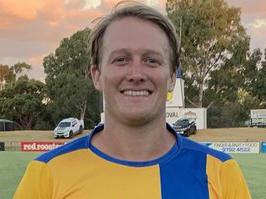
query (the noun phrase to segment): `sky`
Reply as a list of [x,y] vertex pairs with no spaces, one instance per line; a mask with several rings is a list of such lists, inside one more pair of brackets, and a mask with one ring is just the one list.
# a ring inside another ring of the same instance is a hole
[[[12,65],[18,62],[25,62],[31,65],[32,69],[26,73],[31,77],[43,81],[45,78],[42,62],[44,57],[54,52],[63,38],[69,37],[77,31],[91,26],[92,20],[109,12],[118,1],[112,0],[24,0],[0,0],[0,64]],[[246,29],[251,38],[251,49],[257,48],[266,49],[266,0],[224,0],[231,6],[237,7],[241,8],[241,20],[242,24]],[[156,8],[162,12],[165,12],[165,0],[140,0],[144,3]]]

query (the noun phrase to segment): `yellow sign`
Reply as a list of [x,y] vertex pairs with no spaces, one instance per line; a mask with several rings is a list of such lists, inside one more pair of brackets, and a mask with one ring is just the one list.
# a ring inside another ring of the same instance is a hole
[[173,100],[173,93],[174,95],[173,91],[169,92],[167,94],[167,101],[169,101]]

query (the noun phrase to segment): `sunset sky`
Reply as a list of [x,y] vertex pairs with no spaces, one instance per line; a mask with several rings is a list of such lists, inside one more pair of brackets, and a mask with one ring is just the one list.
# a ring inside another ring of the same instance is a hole
[[[0,0],[0,64],[6,64],[11,65],[20,62],[26,62],[32,66],[32,70],[28,72],[30,77],[44,81],[45,76],[42,65],[42,59],[57,48],[61,40],[65,37],[69,37],[77,31],[89,26],[92,19],[108,12],[118,1],[112,0]],[[240,7],[242,11],[241,20],[248,33],[251,37],[251,48],[266,48],[266,0],[226,0],[230,6]],[[143,0],[141,1],[158,9],[164,13],[165,0]]]

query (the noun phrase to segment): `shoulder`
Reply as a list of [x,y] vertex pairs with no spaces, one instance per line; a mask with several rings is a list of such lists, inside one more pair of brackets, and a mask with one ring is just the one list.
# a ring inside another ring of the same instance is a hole
[[232,159],[231,156],[223,152],[210,148],[209,147],[205,145],[191,140],[181,136],[178,136],[178,139],[180,139],[181,145],[182,150],[189,151],[195,153],[200,153],[204,155],[208,155],[212,157],[221,161],[222,162],[224,162],[228,160]]
[[89,146],[89,137],[91,136],[83,136],[85,137],[77,138],[77,139],[63,145],[57,148],[47,152],[41,155],[34,159],[37,161],[44,162],[42,163],[47,163],[51,160],[59,156],[69,153],[79,150],[88,148]]
[[215,150],[211,148],[206,145],[196,142],[180,135],[176,133],[174,129],[168,124],[166,124],[167,129],[176,136],[179,149],[179,153],[186,153],[186,155],[191,157],[192,156],[195,158],[200,159],[204,158],[205,160],[207,156],[208,156],[220,161],[220,162],[224,162],[228,160],[232,159],[230,155],[227,154],[217,150]]

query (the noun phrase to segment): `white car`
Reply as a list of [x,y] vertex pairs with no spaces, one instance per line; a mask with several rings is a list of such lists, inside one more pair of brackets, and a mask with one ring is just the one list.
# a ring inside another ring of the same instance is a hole
[[60,122],[54,130],[54,138],[64,137],[65,138],[70,138],[77,134],[81,133],[84,128],[84,122],[83,120],[79,120],[75,118],[67,118],[60,121]]

